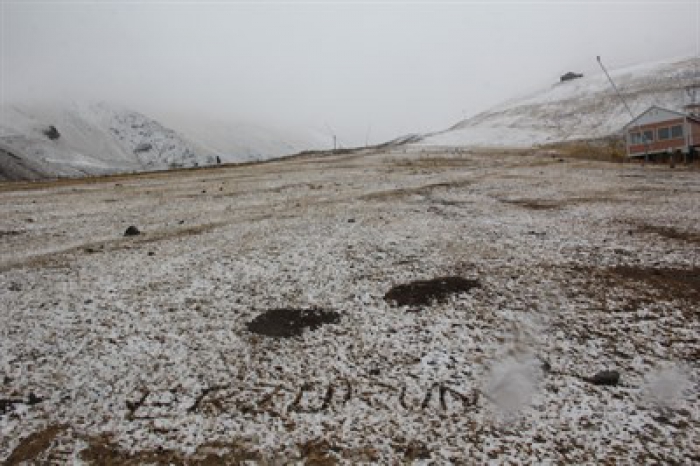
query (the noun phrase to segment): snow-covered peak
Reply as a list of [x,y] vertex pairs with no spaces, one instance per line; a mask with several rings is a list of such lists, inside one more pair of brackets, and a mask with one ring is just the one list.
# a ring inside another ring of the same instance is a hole
[[13,105],[3,106],[0,124],[0,149],[39,168],[43,176],[73,176],[162,169],[211,163],[215,160],[209,155],[198,154],[192,145],[184,137],[154,120],[134,111],[104,102],[87,104],[74,102]]
[[236,162],[274,158],[320,147],[320,138],[305,132],[285,132],[268,127],[237,122],[212,122],[199,119],[175,120],[177,129],[172,129],[169,121],[166,125],[150,117],[121,105],[107,102],[88,103],[78,102],[26,103],[7,105],[0,108],[0,179],[28,178],[27,170],[31,169],[31,178],[91,175],[209,165],[221,162]]

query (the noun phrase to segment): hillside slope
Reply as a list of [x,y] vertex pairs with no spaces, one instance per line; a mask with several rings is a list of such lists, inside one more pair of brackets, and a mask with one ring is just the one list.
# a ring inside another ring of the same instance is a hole
[[[425,135],[418,140],[416,144],[429,145],[493,147],[527,147],[538,144],[571,140],[597,138],[618,134],[631,117],[620,100],[615,94],[606,76],[602,73],[566,82],[559,82],[537,93],[508,101],[494,108],[462,121],[445,131]],[[683,88],[692,82],[699,64],[697,58],[687,58],[632,66],[611,71],[611,75],[636,116],[653,104],[673,110],[681,110],[686,100]]]
[[34,174],[33,178],[106,174],[120,172],[157,170],[171,167],[213,163],[215,158],[207,154],[200,154],[183,136],[140,113],[108,103],[84,104],[73,103],[66,104],[7,106],[3,108],[3,119],[0,125],[0,147],[5,155],[0,160],[0,179],[12,179],[23,178],[8,168],[10,155],[15,159],[15,164],[31,166]]
[[238,162],[267,159],[287,155],[319,146],[318,140],[310,136],[297,136],[268,128],[238,123],[209,123],[194,119],[178,125],[177,131],[152,118],[119,105],[101,102],[60,104],[8,105],[3,107],[0,123],[0,180],[34,179],[158,170],[173,168],[209,165],[220,162]]

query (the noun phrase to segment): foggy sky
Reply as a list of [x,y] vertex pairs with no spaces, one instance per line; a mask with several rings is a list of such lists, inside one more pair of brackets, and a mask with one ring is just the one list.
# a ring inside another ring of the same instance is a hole
[[1,0],[1,99],[5,102],[61,97],[76,100],[104,100],[120,102],[150,115],[183,114],[223,119],[236,118],[262,122],[332,128],[344,144],[363,144],[367,135],[374,144],[403,134],[443,129],[466,117],[512,97],[553,84],[564,71],[598,72],[595,55],[601,55],[609,69],[644,61],[699,54],[699,1],[617,2],[578,1],[520,2],[181,2],[17,1]]

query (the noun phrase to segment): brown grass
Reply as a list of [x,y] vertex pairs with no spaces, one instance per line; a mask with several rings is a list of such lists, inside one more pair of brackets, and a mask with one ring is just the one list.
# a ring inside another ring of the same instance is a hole
[[435,183],[408,188],[399,188],[380,191],[370,193],[360,196],[360,199],[370,201],[380,201],[397,199],[414,195],[423,195],[431,193],[434,190],[443,188],[447,189],[454,188],[459,188],[467,186],[474,182],[471,180],[458,180],[451,182]]
[[[595,295],[604,296],[610,289],[617,288],[634,290],[634,297],[630,302],[635,306],[655,303],[661,301],[671,301],[682,300],[694,303],[700,303],[700,267],[684,269],[678,268],[623,265],[604,269],[592,268],[576,268],[577,272],[586,277],[586,281]],[[693,314],[693,310],[689,307],[688,312]]]
[[700,232],[692,231],[684,231],[672,227],[649,225],[644,224],[638,227],[637,231],[641,233],[648,233],[655,234],[662,237],[694,244],[700,244]]
[[48,449],[55,438],[65,427],[58,425],[54,425],[32,434],[20,441],[20,443],[13,451],[6,461],[6,466],[12,466],[33,460],[42,453]]
[[239,445],[212,442],[200,446],[194,454],[189,456],[175,450],[145,450],[131,453],[121,449],[107,438],[91,438],[87,448],[81,452],[81,459],[89,464],[103,466],[137,466],[145,464],[166,465],[210,466],[227,465],[237,465],[252,462],[256,464],[267,464],[260,455],[248,451]]
[[502,199],[501,202],[514,205],[528,209],[533,210],[550,210],[559,208],[564,204],[556,201],[545,200],[531,199],[518,199],[512,200]]
[[626,158],[626,151],[622,138],[611,137],[595,140],[582,140],[556,143],[544,146],[541,148],[556,152],[553,156],[559,155],[564,157],[588,160],[622,163]]

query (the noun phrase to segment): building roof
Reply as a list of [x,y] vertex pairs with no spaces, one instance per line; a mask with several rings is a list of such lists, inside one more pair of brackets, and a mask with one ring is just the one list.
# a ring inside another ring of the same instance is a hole
[[671,110],[654,105],[653,105],[632,120],[623,127],[623,130],[627,130],[630,126],[634,126],[636,122],[654,110],[665,112],[672,115],[676,118],[687,118],[696,122],[700,123],[700,118],[681,112]]

